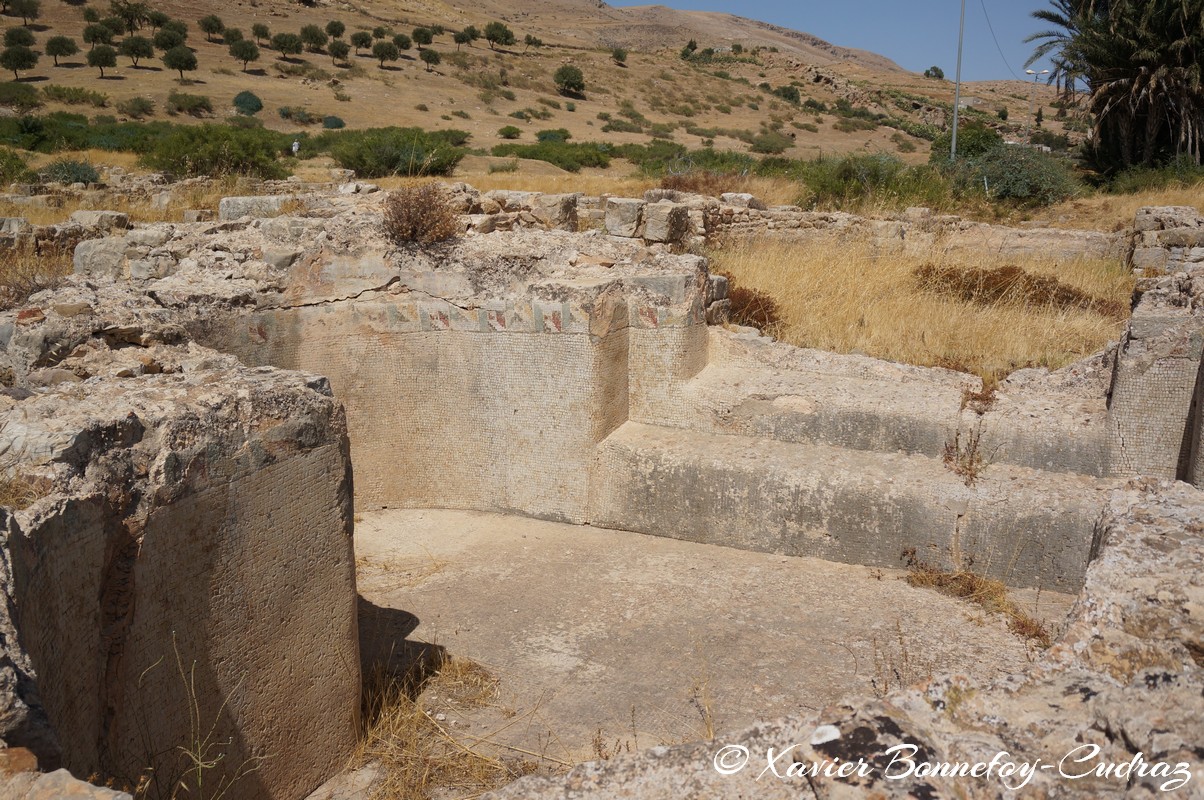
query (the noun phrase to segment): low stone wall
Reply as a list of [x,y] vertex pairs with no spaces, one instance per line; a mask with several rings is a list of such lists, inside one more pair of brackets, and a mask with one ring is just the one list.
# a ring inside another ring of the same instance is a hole
[[751,194],[729,193],[716,198],[664,189],[649,190],[643,198],[589,197],[577,194],[545,195],[535,192],[493,191],[482,194],[466,184],[454,184],[451,191],[458,208],[468,215],[466,229],[479,233],[522,228],[548,228],[564,230],[598,230],[610,236],[639,239],[645,243],[686,249],[725,239],[769,237],[801,241],[853,239],[879,247],[924,253],[937,249],[945,253],[979,254],[989,252],[1002,258],[1037,255],[1050,258],[1103,258],[1126,259],[1131,248],[1127,236],[1090,231],[1037,228],[1015,228],[968,221],[956,216],[934,214],[927,208],[914,208],[895,218],[868,218],[841,212],[806,212],[796,206],[767,206]]
[[[9,660],[37,677],[37,699],[18,691],[17,724],[0,731],[8,745],[28,747],[46,768],[62,764],[78,776],[102,775],[130,788],[149,777],[152,791],[170,795],[178,782],[224,788],[230,798],[300,797],[342,766],[356,742],[360,686],[351,526],[351,475],[343,413],[324,379],[242,367],[233,358],[195,348],[157,345],[112,350],[101,340],[82,345],[57,361],[58,387],[32,396],[9,394],[0,448],[6,463],[52,487],[48,495],[8,519],[3,548],[10,562],[3,586],[17,638],[4,641]],[[215,762],[197,774],[191,758]]]

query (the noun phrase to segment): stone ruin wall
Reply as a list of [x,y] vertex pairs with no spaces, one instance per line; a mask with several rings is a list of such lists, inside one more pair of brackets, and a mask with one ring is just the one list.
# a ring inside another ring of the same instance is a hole
[[[343,412],[322,378],[243,368],[232,359],[188,347],[150,345],[123,359],[99,348],[90,356],[89,369],[130,373],[132,362],[151,369],[136,382],[101,378],[86,389],[31,396],[12,409],[0,437],[0,451],[56,487],[46,498],[3,520],[8,630],[18,632],[22,653],[8,645],[9,663],[0,664],[0,683],[13,691],[0,706],[0,734],[11,747],[28,748],[43,769],[67,768],[76,776],[105,775],[133,787],[151,769],[162,792],[185,773],[186,761],[176,744],[221,763],[204,777],[210,787],[233,780],[232,798],[302,797],[350,755],[358,727],[360,689],[354,563],[351,535],[352,486]],[[67,790],[49,775],[32,788],[58,796]],[[7,787],[0,778],[0,796],[21,797],[20,780]]]
[[[110,435],[84,459],[71,450],[30,451],[24,438],[7,444],[26,463],[115,484],[109,461],[170,463],[175,471],[136,479],[156,488],[114,508],[114,500],[46,499],[10,523],[11,597],[24,649],[9,672],[50,686],[79,669],[79,701],[31,697],[24,720],[43,719],[41,731],[71,731],[59,744],[76,774],[137,760],[138,743],[119,734],[147,728],[147,709],[179,703],[179,685],[165,669],[144,677],[138,667],[172,638],[165,619],[189,619],[176,638],[211,670],[212,696],[230,696],[235,735],[249,755],[289,752],[288,764],[265,759],[240,796],[297,797],[337,766],[352,743],[358,690],[347,441],[360,505],[435,506],[510,512],[764,550],[895,567],[905,546],[943,565],[965,558],[1013,583],[1077,591],[1092,555],[1106,545],[1099,513],[1127,475],[1162,470],[1164,477],[1198,477],[1199,428],[1194,387],[1200,363],[1192,252],[1170,250],[1182,272],[1144,277],[1131,332],[1117,349],[1053,374],[1025,370],[1006,381],[996,408],[981,414],[961,407],[967,376],[797,349],[706,324],[723,318],[725,289],[696,257],[671,255],[716,219],[805,219],[800,211],[759,212],[747,197],[707,202],[702,210],[671,198],[593,203],[587,198],[454,190],[470,231],[492,230],[431,254],[393,251],[379,234],[372,188],[355,185],[338,197],[299,194],[305,214],[270,218],[282,197],[225,199],[217,223],[149,226],[89,240],[77,249],[77,282],[0,323],[9,384],[60,389],[16,406],[44,427],[81,373],[114,398],[137,398],[144,385],[159,429],[188,428],[188,436]],[[981,424],[1000,460],[971,488],[939,464],[949,434],[966,424]],[[116,552],[139,594],[115,629],[104,624]],[[1138,219],[1153,243],[1202,226],[1194,212],[1162,209]],[[31,580],[38,566],[90,578],[79,594],[44,596],[34,586],[61,587],[58,580]],[[132,353],[170,364],[190,388],[177,398],[160,394],[163,379]],[[40,749],[45,769],[56,757],[23,723],[8,727],[10,742]],[[64,514],[73,514],[87,547],[63,550]],[[915,240],[916,232],[896,221],[883,228],[887,241]],[[296,381],[270,367],[327,375],[331,382]],[[291,391],[288,414],[254,399]],[[298,685],[330,686],[330,694],[299,703]],[[842,235],[869,235],[880,223],[849,220]],[[313,623],[296,628],[273,616],[282,606]],[[296,407],[318,407],[313,425],[292,425]],[[82,643],[70,656],[53,646],[60,633]],[[1160,383],[1129,378],[1154,368],[1173,377]],[[26,635],[44,620],[76,629]],[[246,649],[247,626],[262,633],[262,649]],[[1065,247],[1096,246],[1089,236],[1061,238]],[[593,219],[609,233],[569,233]],[[210,443],[203,432],[230,426],[232,435]],[[191,343],[238,356],[245,368]],[[253,675],[268,682],[253,692],[243,682]],[[293,670],[288,681],[277,680],[282,659]],[[131,399],[136,419],[153,416]],[[165,741],[181,733],[156,727]]]

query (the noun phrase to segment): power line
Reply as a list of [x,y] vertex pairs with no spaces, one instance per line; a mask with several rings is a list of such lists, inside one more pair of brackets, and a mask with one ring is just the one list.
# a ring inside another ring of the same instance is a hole
[[1018,80],[1023,80],[1011,67],[998,41],[985,5],[984,0],[980,0],[980,5],[984,13],[989,30],[996,47],[1005,65],[1014,78]]

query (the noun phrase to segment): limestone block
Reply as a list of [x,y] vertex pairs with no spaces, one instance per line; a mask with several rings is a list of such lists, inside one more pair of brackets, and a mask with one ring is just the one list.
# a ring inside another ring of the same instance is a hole
[[1136,214],[1134,226],[1137,231],[1149,231],[1166,230],[1184,227],[1196,227],[1200,225],[1200,214],[1195,208],[1188,206],[1166,206],[1162,207],[1145,207],[1138,210]]
[[579,194],[550,194],[536,196],[532,203],[532,212],[540,220],[552,228],[569,231],[576,231],[578,226],[577,203]]
[[657,202],[644,207],[644,229],[643,238],[651,242],[675,243],[680,241],[689,230],[689,211],[686,205],[667,202]]
[[743,208],[758,210],[767,210],[766,204],[758,198],[751,194],[747,193],[724,193],[720,195],[720,201],[726,204]]
[[122,278],[126,272],[126,261],[128,246],[124,238],[112,237],[103,239],[86,240],[77,244],[73,257],[74,273],[94,276],[106,276],[114,278]]
[[192,223],[207,222],[213,220],[213,214],[211,210],[207,209],[185,209],[182,218],[184,223]]
[[0,220],[0,235],[11,236],[19,235],[28,231],[31,227],[25,218],[17,217],[2,217]]
[[273,267],[279,269],[285,269],[291,266],[301,254],[301,250],[297,248],[287,247],[268,247],[263,250],[262,260]]
[[646,203],[642,200],[623,198],[608,198],[605,207],[605,224],[606,232],[611,235],[629,238],[633,238],[638,235]]
[[1204,228],[1177,228],[1160,232],[1157,236],[1158,243],[1164,247],[1182,247],[1193,248],[1204,246]]
[[155,248],[163,246],[171,237],[174,228],[167,225],[157,225],[134,229],[125,235],[125,241],[131,245],[149,248]]
[[133,800],[130,794],[94,785],[77,779],[65,769],[61,769],[40,776],[19,800]]
[[1134,250],[1131,261],[1132,269],[1153,270],[1161,270],[1166,267],[1169,259],[1169,254],[1166,249],[1157,247],[1140,247]]
[[267,196],[253,196],[231,197],[222,198],[219,203],[219,220],[231,220],[252,217],[258,218],[275,216],[280,213],[285,203],[295,200],[295,196],[287,195],[269,195]]
[[484,195],[498,204],[501,210],[508,212],[518,212],[531,207],[534,198],[538,193],[522,191],[506,190],[493,190]]
[[129,215],[121,212],[101,210],[77,210],[70,215],[70,221],[86,227],[108,231],[117,229],[124,230],[130,227]]

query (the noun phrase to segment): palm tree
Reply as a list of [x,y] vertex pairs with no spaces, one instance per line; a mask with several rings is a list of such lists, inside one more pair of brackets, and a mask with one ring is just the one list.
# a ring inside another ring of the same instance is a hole
[[1069,86],[1082,79],[1088,90],[1087,110],[1095,117],[1093,149],[1096,160],[1107,169],[1153,164],[1184,156],[1199,164],[1204,123],[1204,0],[1052,0],[1053,8],[1036,11],[1033,16],[1058,27],[1029,36],[1026,41],[1040,41],[1029,63],[1047,55],[1053,59],[1055,78]]

